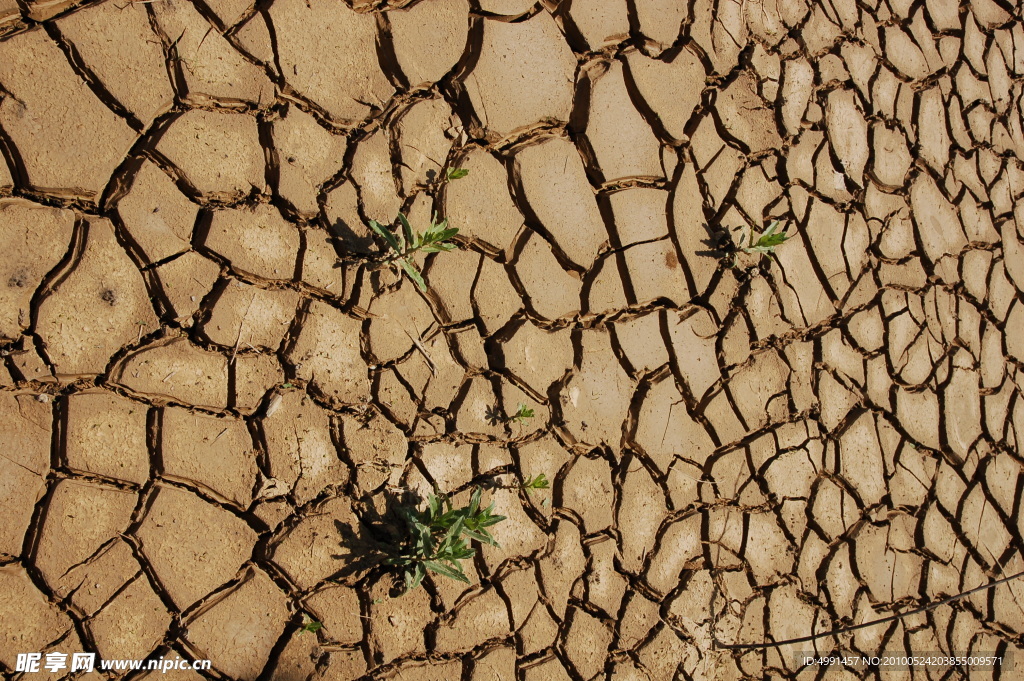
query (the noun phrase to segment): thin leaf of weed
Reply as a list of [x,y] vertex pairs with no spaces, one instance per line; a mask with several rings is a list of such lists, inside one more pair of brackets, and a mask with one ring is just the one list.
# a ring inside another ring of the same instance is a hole
[[393,233],[388,229],[374,220],[370,220],[369,225],[373,231],[386,241],[389,246],[396,254],[401,253],[403,249],[399,244]]

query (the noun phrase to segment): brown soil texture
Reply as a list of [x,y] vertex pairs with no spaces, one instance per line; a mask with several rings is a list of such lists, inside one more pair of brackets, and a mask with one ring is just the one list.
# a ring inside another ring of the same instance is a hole
[[[105,659],[169,655],[212,660],[211,680],[545,681],[820,678],[824,671],[795,662],[796,650],[1018,655],[1024,647],[1024,586],[1014,581],[902,618],[845,633],[827,633],[913,610],[1023,570],[1024,414],[1024,25],[1021,4],[1002,0],[735,1],[684,0],[108,0],[0,0],[0,673],[13,679],[17,653],[94,651]],[[422,589],[398,598],[372,547],[387,538],[396,503],[438,488],[462,502],[477,485],[508,520],[493,529],[501,548],[485,547],[466,565],[470,586],[429,575]],[[460,229],[457,251],[419,258],[430,292],[378,262],[385,252],[366,222],[393,223],[400,210],[421,230],[435,211]],[[733,251],[776,219],[791,236],[770,258]],[[932,668],[884,678],[961,678],[962,671]],[[814,642],[746,649],[728,647],[816,635]],[[543,472],[552,488],[526,493],[521,481]],[[533,419],[512,420],[520,403],[536,410]],[[849,668],[833,678],[883,678]],[[469,169],[466,178],[444,182],[450,168]]]

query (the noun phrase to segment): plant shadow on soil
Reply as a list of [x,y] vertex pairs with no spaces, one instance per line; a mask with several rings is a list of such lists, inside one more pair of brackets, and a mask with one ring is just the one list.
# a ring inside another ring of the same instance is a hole
[[[330,236],[327,241],[333,246],[336,244],[341,245],[344,251],[364,255],[372,253],[377,249],[370,231],[364,228],[362,233],[358,232],[355,228],[339,218],[335,220],[333,224],[329,226],[327,230]],[[339,262],[335,267],[339,267],[344,264]]]
[[334,524],[340,536],[339,544],[344,553],[333,554],[332,558],[345,562],[333,578],[347,582],[360,581],[370,573],[391,574],[395,580],[390,593],[392,597],[402,594],[401,567],[386,564],[388,559],[399,555],[410,539],[409,529],[399,509],[417,509],[424,499],[410,489],[396,493],[385,489],[376,504],[370,503],[364,504],[361,512],[357,512],[358,520],[354,524],[335,519]]
[[[332,577],[334,581],[352,584],[372,575],[388,575],[394,579],[388,595],[394,598],[404,593],[403,567],[387,564],[387,559],[399,556],[412,542],[410,527],[402,515],[402,510],[417,510],[427,501],[414,491],[405,489],[398,492],[385,490],[372,502],[365,502],[357,513],[358,520],[354,524],[335,519],[334,524],[340,536],[339,545],[344,551],[330,556],[344,564]],[[517,489],[518,486],[505,485],[491,478],[484,478],[475,481],[473,485],[489,491],[500,488]]]
[[[706,250],[695,251],[694,255],[710,257],[720,260],[733,254],[737,249],[735,243],[730,234],[730,230],[725,227],[720,227],[716,228],[706,223],[701,224],[707,234],[707,238],[700,241],[700,243],[706,246]],[[736,227],[731,231],[742,232],[742,227]]]

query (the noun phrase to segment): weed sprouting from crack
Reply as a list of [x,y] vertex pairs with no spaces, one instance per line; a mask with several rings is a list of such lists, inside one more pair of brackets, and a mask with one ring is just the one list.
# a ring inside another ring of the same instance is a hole
[[426,282],[413,261],[413,256],[418,252],[430,253],[445,252],[455,249],[457,245],[448,241],[460,231],[456,228],[449,228],[447,219],[437,222],[437,215],[435,214],[428,229],[423,233],[414,232],[406,216],[399,212],[398,219],[402,229],[394,232],[373,220],[369,220],[369,227],[385,241],[393,252],[384,259],[385,264],[398,264],[424,293],[427,289]]
[[531,491],[538,490],[546,490],[550,488],[550,482],[544,473],[540,473],[535,476],[526,479],[522,484],[522,488],[528,495]]
[[787,232],[776,232],[781,222],[775,219],[769,226],[760,236],[755,242],[754,238],[754,234],[752,230],[750,234],[747,247],[740,247],[745,253],[754,253],[774,255],[775,248],[788,240],[789,236]]
[[748,238],[747,245],[735,247],[732,253],[733,257],[730,267],[735,268],[738,263],[737,255],[739,251],[749,254],[754,254],[774,256],[776,248],[786,242],[790,237],[788,232],[777,232],[781,222],[775,219],[755,241],[753,228],[751,229]]
[[[438,222],[438,216],[435,212],[427,229],[424,233],[414,232],[407,217],[403,213],[399,213],[397,219],[401,228],[394,231],[374,220],[369,220],[369,227],[386,242],[391,251],[383,260],[384,265],[399,265],[416,284],[422,293],[427,291],[427,285],[421,273],[415,265],[413,257],[416,253],[436,253],[454,250],[458,246],[449,240],[459,232],[458,228],[449,227],[447,218]],[[468,175],[469,170],[460,168],[450,168],[446,171],[445,182],[460,179]]]
[[525,424],[526,419],[533,418],[535,414],[534,409],[528,407],[523,403],[518,403],[517,410],[508,420],[511,422],[517,422],[521,424]]
[[[773,220],[757,239],[754,238],[754,229],[751,229],[745,245],[732,243],[728,236],[729,231],[718,231],[718,237],[724,237],[724,243],[720,242],[723,251],[722,256],[730,269],[739,266],[739,252],[757,255],[766,255],[770,257],[775,256],[775,249],[790,239],[790,234],[786,231],[778,231],[778,227],[782,222],[778,220]],[[729,263],[729,256],[733,257]]]
[[322,623],[314,619],[305,613],[302,613],[302,624],[299,630],[299,633],[309,632],[314,633],[323,627]]
[[523,403],[518,403],[516,412],[509,416],[505,415],[501,406],[497,405],[487,406],[485,414],[485,419],[489,425],[493,426],[502,423],[517,423],[521,426],[526,425],[526,420],[534,417],[535,413],[534,409],[528,407]]
[[468,545],[467,539],[498,547],[498,544],[486,529],[502,521],[506,517],[492,514],[494,503],[483,510],[480,506],[482,490],[478,487],[472,492],[469,505],[458,509],[453,507],[448,495],[434,494],[429,495],[426,508],[421,511],[415,508],[399,507],[398,512],[407,525],[408,536],[402,545],[384,563],[403,568],[406,593],[418,587],[428,571],[465,583],[470,583],[459,562],[474,556],[477,551]]

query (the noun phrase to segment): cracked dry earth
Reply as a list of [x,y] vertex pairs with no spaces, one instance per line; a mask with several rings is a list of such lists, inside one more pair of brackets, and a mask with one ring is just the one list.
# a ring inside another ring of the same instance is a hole
[[[213,660],[209,678],[277,680],[534,681],[820,678],[821,670],[797,667],[797,649],[1014,654],[1024,643],[1023,585],[1012,582],[903,619],[780,649],[732,650],[714,645],[781,641],[899,614],[1021,570],[1024,414],[1024,131],[1024,29],[1020,6],[1001,0],[724,1],[696,0],[427,0],[403,6],[320,0],[110,0],[73,6],[66,0],[0,0],[0,594],[0,669],[13,679],[17,652],[92,651],[107,659],[168,655]],[[392,494],[438,488],[463,498],[480,483],[507,521],[493,528],[499,542],[465,563],[472,585],[430,578],[413,594],[389,599],[390,575],[364,564]],[[458,250],[421,260],[431,292],[372,264],[380,252],[364,223],[389,222],[402,210],[422,229],[436,210],[461,229]],[[793,236],[772,259],[722,258],[722,243],[780,218]],[[935,668],[885,678],[960,678],[960,671]],[[516,482],[544,472],[553,488],[526,494]],[[453,166],[470,169],[465,180],[437,182]],[[537,412],[522,423],[508,420],[521,402]],[[318,633],[300,632],[303,614],[324,623]]]

